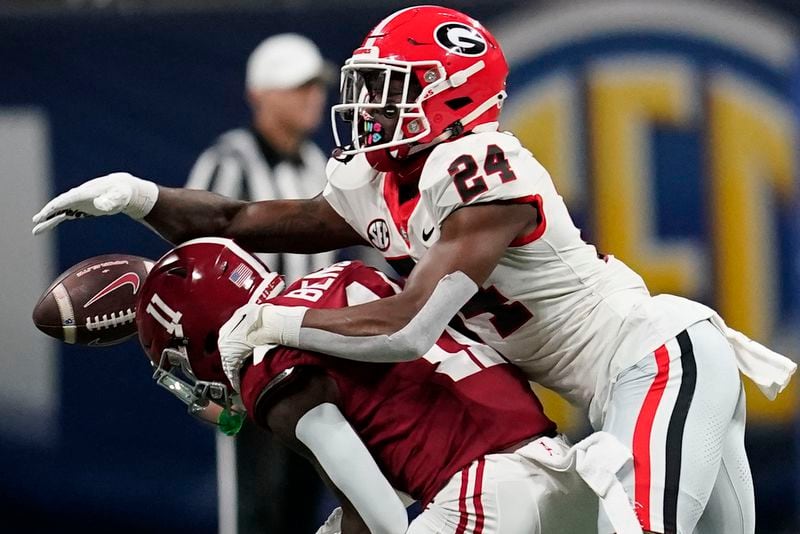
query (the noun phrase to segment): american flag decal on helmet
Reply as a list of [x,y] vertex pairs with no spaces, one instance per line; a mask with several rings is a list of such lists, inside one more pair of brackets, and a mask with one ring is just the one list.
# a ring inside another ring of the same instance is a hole
[[233,270],[228,279],[238,287],[243,287],[251,280],[253,273],[252,269],[247,266],[246,264],[242,263]]

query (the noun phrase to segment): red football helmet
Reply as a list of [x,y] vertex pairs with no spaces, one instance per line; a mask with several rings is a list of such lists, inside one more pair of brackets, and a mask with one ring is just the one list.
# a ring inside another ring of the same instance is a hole
[[[261,302],[279,293],[284,287],[282,276],[272,272],[254,256],[246,252],[231,240],[219,238],[200,238],[181,244],[166,254],[153,266],[144,283],[137,302],[136,319],[139,339],[155,370],[154,379],[189,406],[189,413],[214,422],[229,422],[236,398],[222,367],[217,341],[218,331],[236,309],[249,302]],[[179,369],[184,377],[177,375]]]
[[[455,10],[437,6],[416,6],[397,11],[378,24],[341,69],[341,103],[332,106],[333,131],[341,156],[382,151],[394,158],[402,158],[442,141],[472,130],[479,125],[498,121],[501,107],[506,96],[505,89],[508,66],[496,39],[477,21]],[[398,125],[390,139],[384,138],[384,133],[371,117],[379,111],[385,115],[389,113],[398,118]],[[393,92],[402,87],[401,99],[388,98],[391,83]],[[340,125],[350,130],[349,135],[339,132]],[[370,161],[379,159],[368,153]],[[349,125],[337,123],[337,117]]]

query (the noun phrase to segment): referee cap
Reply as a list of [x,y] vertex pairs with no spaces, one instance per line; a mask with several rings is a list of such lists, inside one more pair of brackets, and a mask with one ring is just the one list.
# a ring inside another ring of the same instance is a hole
[[332,77],[332,67],[330,63],[323,59],[316,45],[307,38],[295,33],[286,33],[273,36],[263,41],[251,54],[247,62],[246,83],[247,88],[252,90],[265,89],[289,89],[298,87],[316,78],[328,82]]

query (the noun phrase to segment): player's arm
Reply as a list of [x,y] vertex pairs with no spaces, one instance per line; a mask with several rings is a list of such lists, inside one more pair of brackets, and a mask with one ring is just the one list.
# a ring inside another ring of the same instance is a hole
[[321,194],[311,199],[250,202],[242,202],[204,191],[160,187],[158,201],[144,220],[172,243],[179,243],[195,237],[206,236],[216,236],[232,238],[247,249],[265,252],[315,253],[349,246],[366,244],[350,225],[331,207]]
[[310,371],[282,392],[279,400],[270,399],[257,403],[255,417],[291,448],[311,461],[326,482],[339,497],[343,512],[341,525],[343,534],[379,533],[392,534],[403,534],[407,527],[407,514],[405,508],[363,443],[336,406],[338,392],[335,383],[323,374]]
[[506,249],[515,238],[527,235],[536,228],[538,220],[536,208],[529,204],[484,204],[461,208],[449,216],[442,225],[440,238],[414,269],[403,291],[394,296],[361,305],[338,309],[291,309],[275,306],[262,306],[258,330],[250,333],[248,339],[255,345],[272,342],[318,351],[348,359],[374,361],[400,361],[414,359],[429,350],[450,320],[467,302],[492,272]]
[[122,213],[144,222],[170,242],[179,243],[199,236],[217,236],[233,238],[251,250],[307,253],[325,251],[352,245],[365,244],[362,239],[322,196],[307,200],[281,200],[248,203],[230,199],[207,191],[159,187],[155,183],[137,178],[127,173],[113,173],[89,181],[54,198],[33,218],[35,235],[49,230],[65,220]]

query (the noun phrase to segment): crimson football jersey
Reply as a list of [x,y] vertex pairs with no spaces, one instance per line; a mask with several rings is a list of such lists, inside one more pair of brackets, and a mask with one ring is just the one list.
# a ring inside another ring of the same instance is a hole
[[[556,425],[544,415],[542,407],[523,375],[489,347],[479,344],[448,328],[430,351],[416,361],[393,364],[362,363],[279,346],[245,369],[242,381],[242,397],[248,412],[253,414],[260,397],[279,401],[281,386],[311,367],[323,372],[334,380],[339,390],[339,407],[393,486],[427,504],[452,475],[487,453],[496,452],[536,435],[553,433]],[[336,308],[363,303],[398,293],[400,288],[380,272],[357,262],[342,262],[298,280],[271,303],[287,306],[305,306],[317,308]]]

